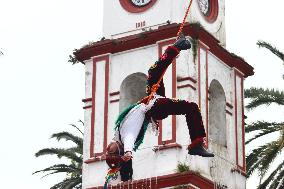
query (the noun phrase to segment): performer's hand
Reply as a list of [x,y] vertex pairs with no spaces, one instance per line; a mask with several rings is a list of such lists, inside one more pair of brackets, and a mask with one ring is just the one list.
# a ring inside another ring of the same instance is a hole
[[125,156],[122,156],[122,160],[126,162],[130,160],[131,158],[132,160],[132,152],[128,151],[123,155]]

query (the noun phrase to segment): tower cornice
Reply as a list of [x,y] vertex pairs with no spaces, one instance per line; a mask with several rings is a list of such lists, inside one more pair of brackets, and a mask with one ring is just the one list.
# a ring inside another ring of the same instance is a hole
[[[180,25],[180,24],[173,23],[168,25],[160,26],[158,29],[146,31],[145,32],[116,39],[108,39],[96,42],[89,46],[80,49],[74,53],[74,54],[79,61],[83,62],[93,57],[108,53],[113,54],[133,49],[140,48],[145,46],[152,45],[162,40],[175,37]],[[196,39],[200,41],[208,47],[210,52],[230,67],[235,68],[242,72],[245,78],[254,74],[253,67],[248,64],[245,60],[235,54],[231,53],[221,46],[219,41],[202,27],[198,24],[192,24],[186,23],[183,32],[186,36],[190,36],[191,38]]]

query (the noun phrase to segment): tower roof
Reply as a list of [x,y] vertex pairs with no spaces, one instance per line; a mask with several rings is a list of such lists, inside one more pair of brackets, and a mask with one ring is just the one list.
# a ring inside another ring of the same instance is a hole
[[[170,38],[176,37],[176,34],[179,28],[180,24],[173,23],[168,25],[160,26],[158,29],[146,31],[145,32],[116,39],[107,39],[93,43],[74,52],[74,54],[78,60],[82,62],[96,56],[98,56],[109,53],[113,54],[137,48],[154,44],[159,41]],[[253,67],[247,63],[244,59],[228,51],[218,43],[220,42],[217,39],[198,24],[192,24],[186,23],[182,33],[200,41],[208,47],[210,52],[230,67],[234,67],[243,73],[245,78],[254,74]]]

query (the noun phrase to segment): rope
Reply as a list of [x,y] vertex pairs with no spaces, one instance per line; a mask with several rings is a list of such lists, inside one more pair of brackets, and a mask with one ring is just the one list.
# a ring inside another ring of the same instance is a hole
[[[140,102],[146,99],[147,99],[147,103],[145,104],[148,104],[150,100],[151,100],[153,96],[156,92],[158,90],[159,86],[160,83],[163,78],[164,75],[166,71],[166,69],[162,74],[157,83],[152,86],[150,95],[142,99]],[[192,4],[192,0],[190,0],[190,2],[187,9],[184,17],[182,22],[180,26],[176,37],[177,37],[177,40],[181,34],[185,24],[186,19],[189,13],[190,8]]]
[[182,32],[182,30],[183,30],[186,19],[189,13],[190,8],[192,4],[192,0],[190,0],[190,1],[189,5],[187,9],[184,17],[181,25],[177,34],[177,39],[179,37]]

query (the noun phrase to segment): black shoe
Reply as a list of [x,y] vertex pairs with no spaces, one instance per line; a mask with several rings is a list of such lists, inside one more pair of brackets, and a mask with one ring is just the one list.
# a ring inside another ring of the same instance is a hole
[[202,145],[203,144],[198,144],[200,145],[197,145],[194,147],[188,150],[188,154],[193,155],[198,155],[204,157],[214,157],[214,154],[209,152],[205,149],[204,148]]
[[173,46],[174,46],[180,50],[186,50],[191,48],[191,44],[189,40],[188,40],[182,35],[183,36],[179,36],[181,37],[175,42]]

